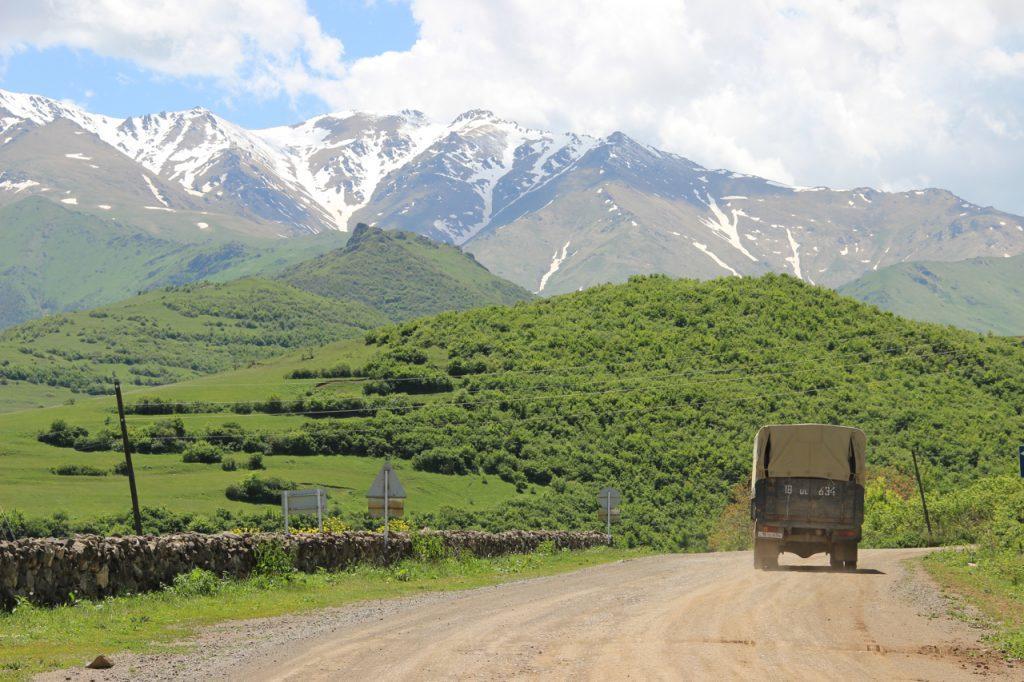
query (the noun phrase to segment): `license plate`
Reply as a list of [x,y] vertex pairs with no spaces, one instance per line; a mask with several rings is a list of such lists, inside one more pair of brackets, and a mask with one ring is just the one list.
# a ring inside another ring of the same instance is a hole
[[783,538],[783,532],[767,531],[762,531],[758,530],[757,533],[757,538],[779,539]]

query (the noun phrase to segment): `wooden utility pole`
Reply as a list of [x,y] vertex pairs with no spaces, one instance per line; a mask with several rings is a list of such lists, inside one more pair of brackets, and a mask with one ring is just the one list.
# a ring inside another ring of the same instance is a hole
[[914,467],[915,475],[922,503],[924,518],[926,525],[929,539],[929,543],[932,539],[932,531],[924,492],[916,455],[916,451],[912,449],[911,451]]
[[127,474],[129,481],[132,502],[135,530],[137,535],[142,535],[142,525],[134,471],[131,456],[130,444],[125,417],[121,388],[119,380],[115,379],[114,385],[124,452]]

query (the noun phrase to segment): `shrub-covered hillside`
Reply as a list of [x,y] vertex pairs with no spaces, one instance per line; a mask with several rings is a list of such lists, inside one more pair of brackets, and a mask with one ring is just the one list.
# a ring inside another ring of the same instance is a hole
[[[398,457],[420,470],[454,474],[479,471],[516,483],[524,494],[495,511],[473,512],[455,508],[420,519],[435,525],[482,525],[489,528],[586,526],[595,524],[595,492],[606,484],[623,490],[623,530],[630,541],[670,548],[703,548],[734,488],[749,476],[751,442],[758,427],[769,422],[826,422],[859,426],[868,433],[872,471],[905,481],[912,451],[919,453],[929,488],[938,495],[976,478],[1011,471],[1024,421],[1024,349],[1019,342],[909,321],[786,276],[723,279],[704,283],[655,276],[508,308],[488,308],[442,315],[370,331],[366,341],[376,349],[369,362],[351,362],[369,378],[346,377],[293,404],[245,407],[273,413],[304,413],[313,418],[301,425],[239,427],[249,434],[211,435],[211,441],[281,455],[331,454]],[[182,415],[190,438],[203,437],[202,416]],[[311,374],[349,359],[320,356],[309,364]],[[399,402],[372,402],[389,393],[409,393]],[[368,398],[360,404],[351,391],[361,385]],[[345,393],[332,404],[330,390]]]
[[[111,376],[116,372],[124,383],[146,385],[161,384],[237,367],[299,347],[320,345],[339,338],[357,336],[388,319],[358,302],[329,300],[302,291],[281,282],[257,279],[244,279],[224,284],[195,284],[145,293],[122,302],[88,311],[62,314],[26,323],[0,333],[0,379],[64,387],[83,392],[110,393]],[[14,390],[18,387],[7,385],[0,390]]]
[[296,287],[324,296],[359,301],[385,313],[393,322],[446,311],[461,310],[487,305],[511,304],[533,298],[526,290],[493,274],[457,247],[435,242],[421,236],[405,232],[390,232],[358,224],[345,247],[291,267],[280,277]]

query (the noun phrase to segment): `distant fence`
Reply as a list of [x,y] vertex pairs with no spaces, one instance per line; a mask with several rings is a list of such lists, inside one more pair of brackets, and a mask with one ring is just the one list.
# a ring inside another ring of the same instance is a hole
[[[255,550],[262,542],[277,541],[295,556],[295,566],[299,571],[340,570],[362,562],[389,563],[413,556],[412,540],[408,534],[392,533],[385,553],[384,535],[366,532],[347,532],[335,534],[207,534],[190,533],[160,536],[109,537],[82,535],[66,539],[24,539],[0,543],[0,604],[9,609],[20,597],[41,605],[65,604],[72,596],[89,599],[154,590],[171,583],[175,576],[198,567],[232,578],[245,578],[255,567]],[[513,531],[498,533],[467,531],[423,531],[441,537],[448,551],[481,557],[530,552],[549,540],[559,549],[583,549],[607,543],[606,535],[590,532],[548,531]]]

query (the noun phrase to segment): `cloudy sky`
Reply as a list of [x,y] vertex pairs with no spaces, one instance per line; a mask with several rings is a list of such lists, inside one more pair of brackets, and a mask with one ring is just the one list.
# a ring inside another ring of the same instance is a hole
[[1013,0],[888,0],[883,2],[775,0],[315,0],[189,0],[0,0],[0,88],[72,100],[95,112],[118,116],[202,105],[248,128],[290,123],[327,110],[416,108],[442,121],[470,108],[484,108],[533,126],[603,135],[618,130],[711,167],[724,167],[800,185],[873,186],[885,189],[944,186],[972,201],[1024,214],[1024,3]]

